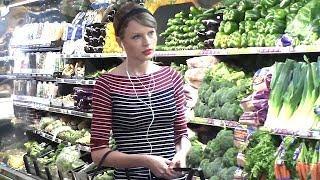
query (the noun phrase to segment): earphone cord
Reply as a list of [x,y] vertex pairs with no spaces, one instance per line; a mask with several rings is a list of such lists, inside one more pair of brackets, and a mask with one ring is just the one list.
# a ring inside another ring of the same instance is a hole
[[[149,90],[149,89],[146,88],[139,79],[137,78],[139,81],[147,90],[148,92],[149,104],[148,104],[144,101],[138,97],[137,90],[136,92],[135,86],[131,79],[130,75],[128,71],[128,66],[126,63],[126,72],[130,82],[131,82],[131,83],[133,87],[133,89],[138,100],[140,101],[150,108],[152,114],[152,118],[151,122],[148,127],[147,130],[147,141],[150,147],[150,153],[149,153],[151,156],[153,149],[153,147],[149,140],[149,132],[152,125],[154,121],[155,117],[154,112],[152,107],[151,98],[151,94]],[[151,92],[153,91],[155,86],[155,82],[153,76],[152,77],[154,85],[152,90]],[[149,178],[152,179],[151,172],[150,168],[149,171]],[[150,88],[150,86],[148,87]]]

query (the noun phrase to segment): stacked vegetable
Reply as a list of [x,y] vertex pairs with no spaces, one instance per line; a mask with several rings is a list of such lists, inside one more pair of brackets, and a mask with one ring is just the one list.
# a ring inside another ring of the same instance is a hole
[[287,19],[290,19],[290,21],[287,21],[287,27],[285,31],[287,33],[294,38],[295,42],[295,45],[304,44],[308,45],[310,44],[314,44],[319,38],[320,33],[319,29],[320,21],[320,14],[319,10],[320,6],[320,1],[316,0],[301,0],[294,2],[296,1],[290,0],[286,0],[285,2],[290,2],[292,3],[288,6],[289,8],[289,14],[287,14]]
[[320,176],[320,172],[319,170],[320,164],[319,151],[320,153],[319,141],[313,140],[308,140],[298,139],[288,136],[283,139],[280,143],[275,136],[272,136],[266,132],[258,131],[254,134],[253,134],[249,143],[245,150],[245,170],[249,175],[249,180],[258,179],[264,176],[267,180],[278,179],[312,179],[317,180]]
[[241,100],[253,91],[251,91],[252,78],[246,76],[244,72],[234,68],[228,66],[222,62],[215,65],[212,69],[208,71],[199,89],[199,97],[198,101],[194,110],[195,116],[199,117],[208,118],[212,118],[226,120],[233,120],[237,121],[243,112],[239,105]]
[[241,101],[240,105],[244,112],[241,116],[239,120],[239,123],[249,125],[258,126],[263,125],[266,119],[268,108],[268,103],[270,91],[270,83],[272,74],[271,73],[271,68],[267,67],[269,68],[263,68],[256,72],[253,78],[253,85],[252,87],[254,92],[249,96],[241,100]]
[[270,87],[271,89],[267,119],[265,123],[265,127],[272,128],[280,128],[292,130],[298,130],[300,131],[314,129],[319,131],[319,116],[315,115],[314,108],[320,105],[320,98],[319,93],[320,89],[320,61],[310,63],[305,57],[305,62],[297,62],[289,59],[285,62],[276,62],[273,67],[274,68]]
[[92,110],[92,102],[93,88],[81,87],[76,87],[72,90],[74,90],[74,97],[73,97],[75,101],[75,109],[80,111],[87,112]]
[[238,150],[234,147],[233,140],[233,132],[230,130],[222,130],[217,134],[216,138],[208,142],[204,150],[202,152],[201,144],[198,142],[194,142],[191,150],[187,157],[187,163],[189,167],[200,167],[203,171],[206,178],[214,179],[227,180],[233,179],[235,171],[237,170],[236,164],[236,157]]
[[281,45],[288,45],[311,44],[315,42],[319,37],[318,23],[319,21],[319,13],[316,9],[320,7],[319,1],[315,0],[262,0],[258,1],[242,0],[237,3],[233,3],[224,10],[223,15],[223,20],[215,39],[215,48],[228,48],[251,47],[275,46],[278,39],[280,39],[285,32],[295,39],[293,43],[286,39],[282,38]]
[[213,15],[212,10],[205,11],[201,8],[197,8],[191,5],[190,9],[190,13],[186,12],[180,12],[175,15],[174,18],[169,19],[167,24],[168,28],[162,33],[159,35],[165,37],[165,46],[158,46],[158,50],[173,50],[194,49],[200,49],[204,47],[203,41],[201,43],[197,35],[197,31],[204,28],[204,24],[201,24],[201,20],[205,19]]
[[113,23],[110,22],[106,24],[106,33],[105,42],[103,46],[103,53],[113,53],[122,52],[122,49],[121,49],[116,41],[114,27],[113,28]]
[[207,19],[202,20],[202,24],[203,24],[205,28],[198,31],[197,34],[200,40],[204,42],[205,49],[206,48],[214,48],[214,39],[219,29],[220,24],[223,18],[223,14],[220,12],[214,12],[217,10],[213,8],[211,9],[210,9],[203,13],[213,12],[211,13],[215,13]]
[[251,139],[244,152],[245,156],[245,170],[248,174],[248,176],[249,180],[254,180],[262,178],[264,176],[267,180],[271,180],[275,179],[274,173],[274,169],[275,155],[277,148],[277,144],[278,146],[276,139],[266,132],[259,131],[252,135]]

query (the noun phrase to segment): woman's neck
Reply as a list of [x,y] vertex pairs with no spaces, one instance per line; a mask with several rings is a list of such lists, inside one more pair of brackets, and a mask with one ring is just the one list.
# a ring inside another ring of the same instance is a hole
[[151,65],[152,67],[152,62],[149,61],[137,62],[136,61],[134,62],[126,60],[125,64],[126,66],[126,70],[130,75],[139,76],[147,74],[150,74],[152,72],[151,67],[152,69]]

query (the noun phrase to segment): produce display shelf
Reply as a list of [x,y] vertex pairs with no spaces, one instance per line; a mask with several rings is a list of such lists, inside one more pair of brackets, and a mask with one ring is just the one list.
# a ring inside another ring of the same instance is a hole
[[[73,145],[71,143],[60,139],[55,137],[51,134],[38,130],[35,130],[31,131],[35,134],[36,134],[40,136],[53,142],[55,142],[60,144],[62,143],[67,145],[69,146]],[[76,144],[76,148],[79,150],[87,152],[91,152],[91,151],[90,147],[79,144]]]
[[0,79],[16,79],[16,76],[15,75],[5,74],[0,74]]
[[[237,48],[215,49],[190,50],[183,50],[161,51],[156,51],[155,53],[155,57],[161,57],[184,56],[198,56],[221,55],[230,55],[253,54],[278,54],[299,53],[320,52],[320,47],[317,45],[301,45],[294,47],[290,46],[286,47],[257,47]],[[123,53],[89,53],[85,54],[79,54],[69,55],[61,54],[61,58],[97,58],[120,57],[125,57],[127,56]]]
[[70,54],[72,55],[65,54],[61,54],[60,58],[102,58],[119,57],[125,57],[127,56],[123,53],[84,53],[82,54]]
[[95,80],[91,80],[77,79],[68,79],[58,78],[56,82],[59,83],[66,84],[70,84],[85,85],[94,85],[96,81]]
[[226,120],[222,120],[207,118],[196,117],[194,118],[193,119],[189,121],[189,123],[194,124],[199,124],[213,126],[228,128],[232,128],[233,129],[241,125],[236,121]]
[[5,164],[1,164],[0,162],[0,179],[5,179],[22,180],[41,180],[41,178],[39,177],[34,176],[18,170],[16,170],[6,166]]
[[280,128],[274,129],[267,129],[263,127],[260,128],[260,130],[263,130],[269,132],[271,134],[283,136],[290,136],[297,137],[305,139],[313,139],[320,140],[320,131],[307,130],[301,131],[295,131],[284,129],[278,129]]
[[88,118],[92,118],[92,113],[81,112],[79,111],[74,110],[55,107],[51,107],[50,104],[50,100],[48,99],[34,97],[26,96],[14,96],[13,99],[13,104],[16,106],[25,107],[39,110],[57,113],[75,116],[80,117]]
[[4,62],[8,61],[12,61],[15,59],[11,56],[2,56],[4,57],[0,57],[0,62],[2,61],[6,61]]

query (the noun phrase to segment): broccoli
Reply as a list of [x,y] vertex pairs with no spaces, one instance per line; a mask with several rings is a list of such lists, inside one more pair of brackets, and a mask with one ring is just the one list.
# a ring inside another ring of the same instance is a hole
[[237,165],[236,164],[236,157],[238,153],[238,150],[234,147],[230,148],[225,152],[225,154],[223,155],[223,159],[222,160],[225,167],[229,167]]
[[226,102],[221,108],[221,116],[222,118],[220,119],[231,120],[238,120],[240,116],[243,112],[239,104],[237,103]]
[[200,162],[200,166],[199,166],[202,170],[205,176],[206,177],[205,171],[206,173],[208,168],[209,168],[210,160],[208,159],[204,159]]
[[234,178],[235,171],[237,170],[237,167],[233,166],[229,168],[225,168],[220,171],[218,175],[219,176],[221,180],[233,180]]
[[211,95],[212,93],[213,95],[213,88],[211,87],[209,87],[204,94],[203,101],[204,104],[208,104],[209,99]]
[[219,180],[221,179],[217,176],[211,176],[209,180]]
[[204,99],[206,92],[209,88],[210,87],[209,84],[203,83],[202,83],[198,91],[199,99],[202,101],[204,101]]
[[223,159],[220,157],[216,158],[212,163],[210,163],[212,173],[214,174],[212,175],[216,175],[219,171],[221,171],[222,168],[223,170]]
[[217,173],[223,168],[222,165],[222,159],[223,158],[219,157],[214,160],[215,161],[210,162],[208,161],[210,160],[206,159],[203,161],[202,161],[200,166],[203,171],[205,178],[210,178],[210,177],[215,175]]
[[195,107],[194,112],[196,117],[202,117],[204,113],[205,105],[206,104],[201,103],[203,102],[198,101]]
[[217,103],[216,102],[216,93],[212,93],[209,98],[208,102],[208,106],[211,108],[215,108]]
[[187,156],[187,163],[188,167],[199,167],[200,164],[203,151],[201,146],[192,146],[192,147]]
[[234,86],[235,87],[227,87],[220,89],[224,92],[221,97],[220,95],[219,104],[222,105],[228,102],[234,102],[237,98],[237,97],[240,92],[238,88]]
[[233,132],[230,130],[222,130],[217,134],[216,138],[208,142],[207,145],[204,150],[203,154],[204,158],[209,159],[212,161],[216,159],[218,157],[222,157],[226,151],[230,148],[234,146],[233,141]]

